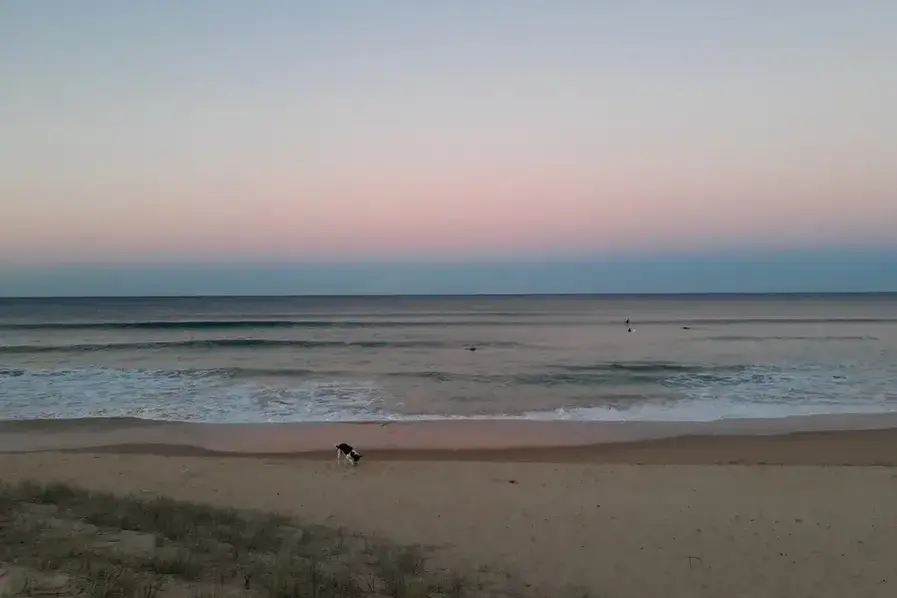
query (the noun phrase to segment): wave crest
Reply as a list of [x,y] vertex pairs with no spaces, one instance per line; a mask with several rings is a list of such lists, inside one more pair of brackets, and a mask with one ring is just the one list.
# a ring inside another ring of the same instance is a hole
[[[0,345],[0,354],[47,353],[62,353],[104,351],[176,349],[184,350],[229,348],[246,349],[280,348],[303,349],[351,348],[364,349],[409,348],[445,348],[461,346],[456,342],[429,340],[357,341],[262,339],[193,339],[189,340],[101,343],[83,343],[56,345],[31,344],[27,345]],[[474,344],[483,347],[515,347],[518,343],[506,342],[483,342]]]

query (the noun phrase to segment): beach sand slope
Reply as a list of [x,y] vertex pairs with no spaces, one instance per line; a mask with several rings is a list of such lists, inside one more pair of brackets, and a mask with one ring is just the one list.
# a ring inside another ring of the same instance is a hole
[[473,569],[485,566],[523,581],[526,592],[550,595],[561,586],[580,586],[600,597],[811,597],[824,598],[896,596],[897,588],[897,470],[887,467],[728,465],[647,465],[574,462],[549,463],[500,461],[384,461],[370,459],[357,468],[339,467],[335,462],[303,459],[98,453],[46,453],[0,454],[0,478],[9,482],[24,479],[71,481],[89,488],[144,495],[163,494],[177,498],[231,506],[275,510],[296,515],[306,522],[342,526],[367,534],[380,534],[402,543],[418,543],[438,547],[434,563]]

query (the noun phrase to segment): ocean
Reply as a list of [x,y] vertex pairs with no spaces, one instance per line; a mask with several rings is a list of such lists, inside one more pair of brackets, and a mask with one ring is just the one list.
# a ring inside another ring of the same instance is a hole
[[502,419],[701,422],[732,418],[773,418],[827,414],[869,414],[897,412],[897,294],[843,295],[399,297],[273,297],[0,299],[0,420],[123,418],[212,423],[238,423],[450,419]]

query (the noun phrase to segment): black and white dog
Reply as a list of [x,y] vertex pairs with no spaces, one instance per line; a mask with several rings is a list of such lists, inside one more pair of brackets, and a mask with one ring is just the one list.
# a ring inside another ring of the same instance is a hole
[[336,454],[338,463],[342,459],[343,459],[355,466],[362,457],[363,456],[350,445],[346,443],[341,443],[336,446]]

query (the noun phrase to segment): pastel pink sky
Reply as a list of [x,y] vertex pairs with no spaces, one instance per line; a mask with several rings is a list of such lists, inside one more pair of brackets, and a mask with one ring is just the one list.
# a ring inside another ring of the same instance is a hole
[[681,249],[897,244],[897,3],[883,1],[796,3],[766,2],[445,2],[337,3],[313,2],[154,2],[137,10],[123,3],[95,0],[69,5],[14,0],[0,4],[0,119],[0,263],[176,261],[238,257],[353,260],[383,254],[391,257],[566,254]]

